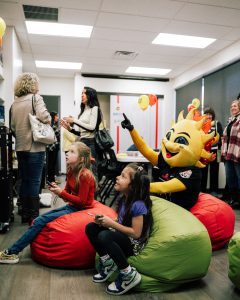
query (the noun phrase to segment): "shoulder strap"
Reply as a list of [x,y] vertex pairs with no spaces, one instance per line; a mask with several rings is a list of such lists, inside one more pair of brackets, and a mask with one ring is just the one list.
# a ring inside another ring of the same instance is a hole
[[12,116],[12,104],[9,110],[9,131],[12,132],[11,124]]
[[35,94],[33,94],[32,99],[32,107],[33,115],[36,115],[36,111],[35,110],[34,105],[36,101]]
[[11,123],[12,109],[12,104],[9,110],[9,130],[11,130]]
[[9,110],[9,131],[15,138],[15,133],[12,129],[11,125],[12,115],[12,104]]

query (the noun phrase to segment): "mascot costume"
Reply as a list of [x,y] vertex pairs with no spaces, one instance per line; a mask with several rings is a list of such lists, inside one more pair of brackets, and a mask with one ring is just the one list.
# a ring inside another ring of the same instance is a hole
[[177,123],[175,123],[162,140],[160,153],[157,153],[146,144],[124,113],[124,119],[121,123],[122,127],[128,129],[134,143],[138,149],[153,165],[158,167],[159,171],[160,182],[153,182],[150,186],[150,192],[160,194],[168,194],[168,199],[172,202],[181,206],[189,210],[196,202],[201,189],[201,170],[208,162],[212,160],[212,153],[210,153],[207,146],[210,145],[218,140],[218,136],[214,137],[216,132],[206,134],[211,126],[211,124],[207,124],[205,116],[201,116],[197,109],[200,103],[198,99],[194,99],[191,105],[188,107],[189,111],[185,119],[183,116],[183,111],[181,111],[178,117]]

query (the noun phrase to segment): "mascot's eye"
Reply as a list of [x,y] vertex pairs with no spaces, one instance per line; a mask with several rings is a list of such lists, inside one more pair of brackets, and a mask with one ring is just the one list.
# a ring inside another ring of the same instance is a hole
[[181,136],[180,136],[176,138],[174,142],[180,144],[189,145],[189,143],[185,137]]
[[169,140],[170,140],[171,135],[171,131],[169,131],[166,135],[166,139]]

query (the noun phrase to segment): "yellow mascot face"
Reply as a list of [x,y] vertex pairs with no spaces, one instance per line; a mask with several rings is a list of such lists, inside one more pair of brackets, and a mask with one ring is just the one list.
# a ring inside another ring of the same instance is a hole
[[193,120],[194,110],[193,108],[187,115],[186,119],[183,118],[183,111],[179,115],[178,120],[168,132],[165,137],[162,141],[162,153],[163,157],[167,164],[171,167],[180,167],[195,166],[201,168],[206,166],[199,161],[202,159],[210,159],[212,154],[208,152],[204,149],[206,143],[214,137],[214,132],[210,134],[205,134],[202,128],[205,119],[204,117],[199,121]]

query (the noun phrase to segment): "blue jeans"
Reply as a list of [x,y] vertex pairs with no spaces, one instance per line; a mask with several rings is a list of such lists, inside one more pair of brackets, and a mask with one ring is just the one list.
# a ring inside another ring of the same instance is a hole
[[23,250],[26,246],[30,244],[46,224],[56,219],[61,216],[75,212],[79,210],[79,209],[71,205],[67,205],[50,211],[38,217],[34,220],[34,222],[22,236],[9,248],[8,247],[9,254],[17,254]]
[[19,174],[20,176],[21,182],[19,194],[20,198],[31,197],[38,197],[39,195],[41,180],[42,172],[44,164],[45,156],[45,152],[32,152],[18,151],[17,154]]
[[229,188],[230,191],[236,190],[240,191],[240,163],[238,163],[231,161],[225,161],[225,168],[226,178],[227,184]]

